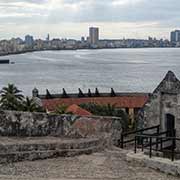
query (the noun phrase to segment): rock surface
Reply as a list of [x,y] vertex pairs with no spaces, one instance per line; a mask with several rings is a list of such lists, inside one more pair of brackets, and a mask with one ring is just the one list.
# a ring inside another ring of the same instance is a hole
[[[122,129],[121,123],[121,119],[116,117],[89,116],[84,116],[62,115],[56,115],[41,113],[20,112],[16,111],[0,111],[0,136],[13,136],[18,137],[51,136],[63,137],[74,138],[83,138],[95,136],[101,136],[102,133],[107,133],[111,135],[113,141],[117,141],[120,137]],[[120,136],[114,136],[118,134]]]
[[154,170],[147,168],[141,166],[137,164],[133,165],[126,162],[126,152],[119,150],[111,150],[100,153],[95,153],[91,155],[82,155],[77,157],[63,158],[51,159],[38,161],[28,162],[21,162],[13,164],[4,165],[0,165],[0,180],[178,180],[179,178],[164,174]]

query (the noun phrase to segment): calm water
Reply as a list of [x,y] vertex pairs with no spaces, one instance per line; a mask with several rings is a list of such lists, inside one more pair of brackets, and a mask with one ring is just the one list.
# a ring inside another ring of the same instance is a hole
[[168,70],[173,70],[180,79],[180,49],[111,49],[109,50],[89,50],[67,51],[52,51],[29,53],[25,54],[0,57],[0,59],[8,58],[16,64],[4,65],[0,65],[0,88],[1,88],[9,83],[14,83],[27,95],[31,95],[31,91],[35,86],[39,89],[41,93],[45,93],[45,89],[47,88],[52,92],[56,93],[61,92],[63,87],[69,92],[77,92],[78,87],[85,91],[90,87],[93,91],[95,87],[98,87],[101,92],[108,92],[112,86],[116,91],[141,92],[152,92],[154,89],[162,79]]

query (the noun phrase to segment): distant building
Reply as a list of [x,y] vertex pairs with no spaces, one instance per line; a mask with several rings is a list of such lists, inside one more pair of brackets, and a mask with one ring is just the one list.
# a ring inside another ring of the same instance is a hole
[[171,32],[171,38],[170,36],[171,42],[180,42],[180,30],[176,30]]
[[23,40],[20,38],[12,38],[11,40],[15,42],[17,44],[23,44]]
[[46,40],[46,41],[50,41],[50,35],[48,33]]
[[81,37],[81,42],[85,42],[85,37]]
[[[58,106],[65,105],[68,107],[70,106],[71,108],[75,105],[80,106],[81,104],[85,104],[92,103],[102,105],[106,105],[110,104],[111,105],[115,105],[116,109],[120,109],[125,111],[128,115],[129,116],[129,120],[132,124],[135,120],[139,110],[142,108],[149,98],[149,94],[147,93],[118,93],[110,91],[112,92],[110,93],[99,93],[98,95],[95,93],[83,93],[82,97],[79,96],[79,94],[66,94],[64,98],[64,94],[55,94],[57,95],[52,94],[52,98],[47,98],[47,95],[40,95],[38,96],[41,100],[43,106],[47,111],[48,112],[55,112]],[[33,95],[35,94],[33,91]]]
[[90,38],[89,35],[86,39],[87,42],[90,43]]
[[27,35],[25,37],[25,44],[28,46],[33,46],[34,42],[33,36]]
[[97,44],[99,40],[99,28],[94,27],[90,27],[89,30],[89,38],[90,44],[94,45],[98,45]]

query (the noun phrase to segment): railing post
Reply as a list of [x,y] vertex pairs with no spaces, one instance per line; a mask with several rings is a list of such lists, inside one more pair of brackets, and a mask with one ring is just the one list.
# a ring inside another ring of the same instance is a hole
[[163,140],[161,136],[160,143],[161,147],[160,145],[161,152],[163,148]]
[[144,150],[144,137],[142,137],[142,153]]
[[156,152],[158,149],[159,138],[157,137],[156,137]]
[[158,124],[157,129],[157,135],[159,135],[160,130],[160,126]]
[[174,129],[173,131],[173,135],[176,139],[176,129]]
[[135,136],[135,142],[134,153],[138,152],[137,151],[137,136]]
[[125,135],[121,134],[121,141],[120,146],[123,150],[124,146],[124,136]]
[[150,149],[149,156],[151,159],[152,155],[152,137],[150,137]]
[[171,156],[171,160],[174,161],[175,153],[175,138],[173,138],[172,141],[172,149]]

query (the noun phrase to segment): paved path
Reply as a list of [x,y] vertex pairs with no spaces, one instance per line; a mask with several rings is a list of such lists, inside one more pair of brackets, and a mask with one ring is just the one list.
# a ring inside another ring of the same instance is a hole
[[125,154],[117,150],[109,151],[99,153],[95,153],[91,155],[82,155],[78,157],[64,158],[51,159],[29,162],[20,162],[12,164],[4,165],[0,165],[0,180],[180,180],[178,178],[171,176],[137,165],[128,164],[125,159]]

